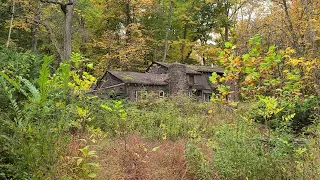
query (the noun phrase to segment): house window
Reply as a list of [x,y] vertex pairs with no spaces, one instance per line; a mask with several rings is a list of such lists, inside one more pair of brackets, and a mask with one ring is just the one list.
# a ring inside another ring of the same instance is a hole
[[202,94],[202,90],[196,90],[194,94],[196,95],[194,96],[201,96]]
[[135,91],[135,100],[138,101],[139,91]]
[[211,95],[209,94],[204,94],[204,101],[209,102],[210,102],[211,98]]
[[148,96],[148,92],[147,91],[143,91],[143,98],[145,98],[145,100]]
[[159,97],[163,98],[165,96],[165,92],[163,91],[159,91]]
[[189,75],[189,84],[194,84],[194,75]]

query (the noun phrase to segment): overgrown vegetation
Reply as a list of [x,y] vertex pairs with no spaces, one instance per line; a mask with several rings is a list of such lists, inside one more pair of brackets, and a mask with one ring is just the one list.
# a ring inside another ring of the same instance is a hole
[[[320,179],[320,65],[319,55],[320,19],[320,1],[314,0],[68,0],[0,0],[0,44],[7,47],[0,46],[0,179],[191,179]],[[213,73],[210,79],[218,88],[210,103],[201,103],[184,96],[157,98],[151,96],[137,102],[130,102],[125,99],[101,99],[89,93],[90,86],[108,69],[143,71],[150,62],[159,60],[191,64],[218,65],[224,68],[224,76]],[[239,95],[238,103],[227,100],[235,93]]]
[[[210,103],[196,102],[191,98],[182,96],[162,98],[150,96],[137,102],[130,102],[124,99],[101,99],[87,92],[96,79],[90,74],[93,64],[79,54],[73,53],[70,60],[62,63],[57,67],[53,66],[52,57],[28,53],[20,53],[1,48],[0,53],[4,67],[0,73],[1,92],[0,131],[0,178],[5,179],[87,179],[91,178],[104,179],[108,177],[112,179],[232,179],[320,179],[320,166],[319,95],[308,86],[316,82],[317,76],[315,72],[319,67],[318,59],[303,61],[271,46],[266,54],[260,46],[260,37],[256,36],[250,40],[252,51],[238,58],[233,53],[234,46],[230,43],[226,43],[226,49],[222,50],[218,59],[226,69],[223,78],[213,74],[211,80],[218,85],[218,92]],[[226,101],[224,96],[233,93],[225,83],[235,79],[241,88],[241,102]],[[272,70],[278,68],[277,72]]]

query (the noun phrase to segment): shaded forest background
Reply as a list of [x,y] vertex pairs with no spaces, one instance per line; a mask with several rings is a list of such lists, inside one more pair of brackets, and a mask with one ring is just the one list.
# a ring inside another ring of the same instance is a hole
[[[24,51],[31,51],[55,55],[58,62],[70,58],[71,52],[77,52],[88,58],[97,66],[95,70],[96,75],[100,75],[107,68],[117,68],[129,70],[140,70],[152,61],[162,61],[201,64],[212,64],[218,52],[217,48],[224,48],[224,42],[230,41],[237,46],[236,53],[241,54],[249,50],[248,39],[256,34],[261,34],[264,47],[275,45],[280,49],[291,47],[296,51],[298,56],[317,56],[319,45],[319,20],[320,2],[309,0],[183,0],[119,0],[115,1],[107,0],[39,0],[34,1],[22,0],[2,0],[0,11],[1,22],[0,31],[0,43]],[[11,33],[8,41],[9,29]]]

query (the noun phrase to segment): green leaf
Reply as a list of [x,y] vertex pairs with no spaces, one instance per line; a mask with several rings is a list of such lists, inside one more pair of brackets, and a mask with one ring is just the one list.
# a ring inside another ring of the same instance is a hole
[[91,178],[95,178],[97,175],[94,173],[89,173],[87,176]]
[[211,75],[209,79],[210,81],[211,82],[214,84],[218,83],[217,82],[217,78],[218,76],[216,72],[214,72],[213,74],[212,72],[212,77]]
[[95,163],[91,162],[92,163],[87,163],[86,165],[94,167],[99,167],[99,163]]
[[232,48],[233,44],[230,42],[225,42],[225,48]]
[[250,67],[246,67],[245,70],[246,73],[249,74],[253,73],[254,71],[254,69]]
[[78,166],[82,163],[83,159],[84,158],[79,158],[76,163],[77,163],[77,167]]
[[96,151],[89,151],[88,154],[90,156],[97,154],[96,153]]
[[49,88],[48,88],[50,72],[49,66],[52,61],[52,56],[44,56],[44,61],[42,65],[42,67],[40,71],[40,75],[38,79],[38,83],[40,92],[40,95],[42,100],[46,99],[46,97],[48,93]]
[[112,111],[112,108],[108,107],[110,106],[104,105],[100,105],[101,107],[109,111]]
[[89,149],[88,148],[90,147],[87,146],[81,149],[80,150],[85,157],[88,155]]
[[87,67],[91,69],[93,69],[93,63],[89,63],[91,64],[87,64]]
[[244,61],[248,60],[250,56],[249,54],[244,54],[242,57]]

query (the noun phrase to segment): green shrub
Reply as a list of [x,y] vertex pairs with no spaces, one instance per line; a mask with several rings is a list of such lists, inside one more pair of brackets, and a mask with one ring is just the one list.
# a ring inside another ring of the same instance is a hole
[[20,76],[31,81],[32,82],[39,77],[39,73],[41,68],[41,64],[43,63],[43,57],[42,55],[28,52],[18,52],[13,50],[7,49],[1,46],[0,47],[0,71],[4,71],[12,76]]
[[[207,120],[213,116],[208,114],[209,105],[207,104],[197,102],[185,97],[174,97],[170,98],[153,99],[151,98],[143,101],[133,102],[122,101],[121,100],[121,105],[117,105],[120,101],[106,100],[100,100],[96,99],[88,102],[90,111],[95,112],[95,118],[89,124],[100,128],[111,135],[115,136],[125,129],[127,133],[134,132],[138,132],[146,138],[167,139],[172,139],[187,138],[189,135],[189,131],[198,131],[208,135],[213,135],[211,125],[210,127],[211,122]],[[122,119],[120,114],[125,114],[126,118]]]
[[[315,162],[318,160],[313,156],[316,156],[314,143],[320,138],[318,137],[313,138],[307,137],[302,134],[298,136],[293,133],[289,122],[284,119],[282,119],[281,125],[274,129],[264,125],[255,123],[252,118],[251,113],[242,113],[236,112],[238,117],[231,123],[221,122],[215,127],[216,133],[211,142],[212,142],[211,147],[213,147],[214,151],[213,165],[217,171],[220,178],[225,179],[298,179],[304,179],[314,178],[316,169],[318,165],[312,165],[311,162]],[[263,114],[267,114],[271,111],[266,110]],[[311,132],[317,132],[314,128]],[[311,141],[305,140],[308,138],[309,140],[314,139]]]
[[[1,176],[7,179],[46,179],[54,176],[55,166],[65,149],[67,143],[70,139],[69,131],[73,128],[84,129],[88,117],[89,121],[89,113],[82,113],[86,110],[79,107],[83,97],[80,92],[86,88],[93,78],[87,73],[75,70],[71,70],[71,63],[77,64],[77,59],[72,59],[72,62],[63,62],[52,76],[50,65],[52,61],[52,57],[48,56],[44,56],[42,65],[40,71],[36,73],[38,76],[28,78],[33,71],[32,66],[23,67],[29,63],[17,60],[18,67],[14,66],[11,70],[0,71],[0,83],[4,96],[0,97],[5,99],[7,104],[0,106],[0,108],[5,110],[5,113],[0,113],[1,116],[6,115],[0,122],[6,126],[0,128],[1,157],[0,160]],[[20,68],[27,68],[26,74],[20,74]],[[17,54],[17,58],[25,58],[30,57],[26,55]],[[6,55],[11,56],[9,51]],[[90,77],[89,81],[86,77]],[[20,67],[19,63],[22,63]],[[11,167],[14,167],[13,171]]]
[[250,119],[252,119],[258,122],[266,124],[273,129],[281,128],[284,126],[289,126],[293,133],[297,133],[302,132],[304,128],[314,123],[317,123],[313,115],[317,113],[318,102],[320,101],[319,97],[312,96],[304,98],[289,99],[279,98],[265,97],[261,96],[259,101],[254,104],[252,110],[246,116]]
[[193,143],[189,143],[186,147],[186,152],[188,169],[195,178],[201,180],[208,180],[213,179],[213,169],[211,163],[206,159],[206,155],[203,153],[201,148],[197,147],[197,145]]

